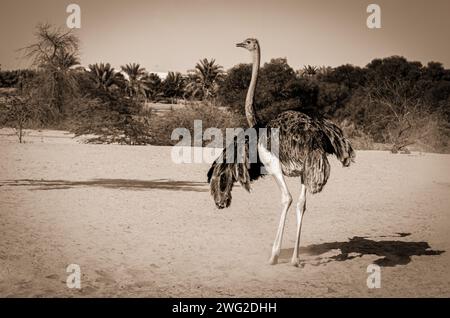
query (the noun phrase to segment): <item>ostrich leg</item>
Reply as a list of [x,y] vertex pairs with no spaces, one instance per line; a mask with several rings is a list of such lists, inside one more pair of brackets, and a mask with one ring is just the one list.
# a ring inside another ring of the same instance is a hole
[[281,191],[281,200],[282,208],[280,220],[277,232],[273,246],[272,253],[269,263],[273,265],[277,264],[278,260],[281,250],[281,246],[287,212],[292,202],[292,197],[288,189],[285,181],[283,175],[280,163],[278,158],[265,148],[261,146],[259,148],[258,146],[260,158],[268,172],[273,175],[274,178]]
[[281,172],[273,174],[273,175],[281,191],[281,198],[282,210],[279,224],[275,240],[273,245],[271,259],[270,257],[269,264],[273,265],[277,264],[278,260],[281,250],[281,246],[284,229],[287,212],[292,202],[292,198],[286,185],[286,184],[283,176]]
[[291,263],[292,265],[297,266],[299,265],[299,251],[300,243],[301,229],[303,216],[305,212],[306,208],[306,188],[304,184],[302,182],[301,187],[300,196],[296,207],[297,225],[297,234],[296,241],[292,258]]

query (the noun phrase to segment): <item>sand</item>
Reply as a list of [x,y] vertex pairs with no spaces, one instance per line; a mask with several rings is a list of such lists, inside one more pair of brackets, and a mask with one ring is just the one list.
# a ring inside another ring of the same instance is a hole
[[[329,158],[332,165],[331,176],[323,192],[308,198],[301,243],[301,267],[294,267],[289,264],[295,237],[295,212],[291,210],[288,217],[280,264],[273,266],[267,264],[280,215],[279,191],[270,176],[255,183],[251,195],[236,185],[231,208],[219,211],[215,208],[205,181],[208,164],[176,164],[171,161],[171,147],[102,145],[82,145],[65,132],[52,132],[43,137],[26,137],[27,144],[20,144],[11,136],[0,135],[0,297],[203,297],[337,297],[450,296],[450,156],[435,154],[394,155],[387,152],[357,151],[357,162],[349,168],[342,168],[336,160]],[[68,264],[79,264],[81,271],[81,289],[69,289],[66,285]],[[379,264],[381,271],[381,288],[369,289],[366,285],[368,264]],[[298,179],[287,179],[294,198],[299,194]]]

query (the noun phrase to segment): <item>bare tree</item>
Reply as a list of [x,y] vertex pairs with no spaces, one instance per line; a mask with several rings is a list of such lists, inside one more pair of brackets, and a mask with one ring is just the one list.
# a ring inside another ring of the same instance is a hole
[[24,95],[8,94],[0,104],[0,112],[1,116],[0,120],[3,126],[4,125],[12,126],[15,130],[19,140],[19,143],[23,143],[24,129],[29,122],[34,116],[33,108],[29,101],[29,95]]
[[77,85],[75,75],[71,68],[79,64],[79,40],[72,32],[72,30],[64,31],[60,28],[56,28],[48,24],[39,24],[35,35],[36,42],[22,49],[26,58],[31,59],[31,64],[39,70],[42,77],[39,82],[41,83],[40,91],[46,95],[46,99],[50,106],[55,106],[59,113],[64,113],[64,98],[67,94],[72,95],[75,93]]
[[396,80],[384,81],[368,88],[367,92],[368,96],[369,118],[372,122],[372,125],[384,128],[384,135],[387,142],[392,143],[391,152],[396,153],[402,151],[408,152],[407,146],[414,144],[426,138],[433,130],[433,115],[430,109],[424,102],[420,95],[420,91],[412,84],[403,80],[398,79]]

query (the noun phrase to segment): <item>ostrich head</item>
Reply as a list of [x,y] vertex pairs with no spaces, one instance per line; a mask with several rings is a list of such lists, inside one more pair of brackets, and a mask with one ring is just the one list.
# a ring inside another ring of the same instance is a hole
[[211,193],[214,199],[216,206],[220,209],[227,208],[230,206],[232,198],[231,192],[235,181],[235,177],[233,171],[232,166],[228,164],[219,164],[213,163],[213,164],[208,173],[208,182],[211,186]]
[[247,39],[240,43],[237,43],[236,46],[239,47],[244,48],[251,52],[256,51],[259,47],[259,43],[257,39],[251,38],[247,38]]

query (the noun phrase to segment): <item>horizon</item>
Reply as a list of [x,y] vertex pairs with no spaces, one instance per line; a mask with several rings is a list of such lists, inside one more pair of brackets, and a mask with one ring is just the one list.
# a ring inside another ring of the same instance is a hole
[[[128,63],[138,63],[148,71],[156,73],[179,72],[183,74],[192,69],[201,58],[213,58],[226,70],[240,63],[250,63],[250,58],[246,52],[235,48],[235,44],[250,36],[258,38],[262,47],[262,65],[274,58],[287,58],[289,65],[297,71],[306,65],[334,67],[347,64],[363,67],[376,58],[383,58],[395,55],[404,57],[409,61],[420,61],[424,66],[431,61],[442,63],[446,69],[450,67],[450,43],[445,40],[450,29],[450,22],[445,16],[450,10],[450,2],[444,0],[434,1],[430,4],[422,0],[377,1],[381,8],[382,29],[367,29],[366,22],[368,15],[366,8],[372,1],[350,0],[340,4],[330,0],[310,1],[261,1],[251,0],[246,2],[193,0],[181,2],[156,0],[152,1],[135,0],[125,4],[119,1],[96,1],[78,0],[77,4],[81,7],[81,29],[73,30],[80,40],[80,65],[86,67],[90,64],[103,62],[111,64],[116,70]],[[6,0],[0,15],[0,36],[5,44],[0,49],[0,62],[2,71],[29,68],[29,62],[21,58],[17,50],[32,43],[36,25],[44,22],[64,27],[67,16],[66,7],[72,1],[43,0],[38,3],[30,3],[24,0]],[[257,11],[252,11],[255,6],[259,7]]]

